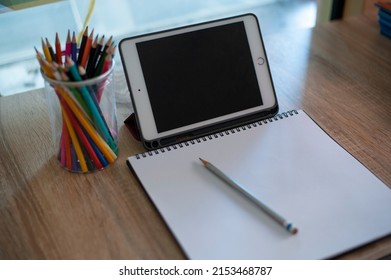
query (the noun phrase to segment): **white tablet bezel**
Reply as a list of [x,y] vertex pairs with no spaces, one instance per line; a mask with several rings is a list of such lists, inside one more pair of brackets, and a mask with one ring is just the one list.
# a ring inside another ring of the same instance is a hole
[[[147,141],[152,141],[173,135],[176,135],[200,128],[205,127],[248,115],[275,107],[277,102],[266,55],[263,44],[257,19],[253,14],[247,14],[246,15],[199,24],[176,29],[149,34],[125,39],[120,42],[120,51],[124,69],[126,76],[142,138]],[[141,42],[194,31],[229,24],[243,21],[248,41],[260,90],[263,105],[204,121],[159,133],[156,126],[149,98],[140,60],[138,54],[136,44]]]

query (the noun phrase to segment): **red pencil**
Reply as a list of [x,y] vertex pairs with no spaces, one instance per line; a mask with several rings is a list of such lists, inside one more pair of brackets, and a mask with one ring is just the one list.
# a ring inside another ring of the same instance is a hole
[[58,35],[57,31],[56,34],[55,44],[56,52],[56,60],[57,62],[61,67],[62,63],[62,54],[61,45]]
[[105,58],[105,60],[102,68],[102,72],[99,74],[102,74],[109,70],[112,64],[112,60],[114,52],[115,52],[115,46],[110,46],[110,47]]
[[65,150],[66,166],[69,169],[67,170],[72,170],[72,161],[71,144],[70,137],[68,131],[68,130],[65,125],[64,134],[63,133],[64,138],[64,146]]
[[[107,49],[107,54],[105,58],[101,72],[98,75],[102,74],[106,72],[111,68],[113,55],[116,47],[110,46],[108,50]],[[105,86],[105,84],[103,81],[99,86],[96,96],[97,96],[98,103],[100,103]]]
[[67,38],[66,40],[66,44],[65,53],[66,57],[71,56],[72,51],[71,42],[70,30],[68,30]]

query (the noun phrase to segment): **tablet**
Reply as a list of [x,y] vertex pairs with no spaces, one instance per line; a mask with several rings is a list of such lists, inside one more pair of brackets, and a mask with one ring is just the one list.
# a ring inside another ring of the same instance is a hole
[[278,105],[257,18],[251,14],[238,16],[134,37],[123,39],[119,45],[120,54],[136,117],[137,123],[144,146],[148,149],[154,149],[230,128],[259,119],[270,117],[278,112]]

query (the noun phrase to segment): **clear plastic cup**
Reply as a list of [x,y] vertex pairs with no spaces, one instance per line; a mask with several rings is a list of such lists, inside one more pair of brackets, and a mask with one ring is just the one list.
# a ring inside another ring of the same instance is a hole
[[100,76],[78,82],[61,81],[48,78],[43,72],[42,75],[45,81],[45,87],[47,96],[49,116],[52,130],[52,142],[56,149],[56,156],[61,166],[72,172],[85,173],[103,169],[116,160],[118,153],[118,132],[116,106],[115,91],[113,75],[114,61],[111,68]]

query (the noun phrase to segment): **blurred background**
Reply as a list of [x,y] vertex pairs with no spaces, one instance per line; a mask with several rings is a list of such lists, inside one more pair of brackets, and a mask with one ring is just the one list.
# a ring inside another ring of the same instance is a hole
[[[340,18],[347,14],[347,7],[352,3],[351,13],[361,13],[364,6],[373,6],[374,1],[348,0],[243,0],[120,0],[109,1],[105,0],[65,0],[61,1],[39,0],[12,0],[0,1],[0,96],[6,96],[45,86],[39,71],[39,66],[35,58],[34,46],[41,50],[41,38],[46,38],[54,45],[56,32],[58,32],[62,44],[64,44],[68,30],[80,33],[87,24],[90,32],[93,27],[96,34],[108,36],[112,35],[117,44],[122,38],[139,34],[151,32],[244,13],[255,13],[259,20],[263,36],[291,30],[291,29],[310,28],[321,22],[336,18]],[[116,58],[116,62],[120,67],[120,60],[118,52]],[[335,11],[339,7],[339,14]]]

